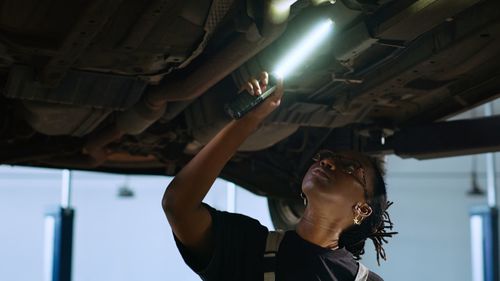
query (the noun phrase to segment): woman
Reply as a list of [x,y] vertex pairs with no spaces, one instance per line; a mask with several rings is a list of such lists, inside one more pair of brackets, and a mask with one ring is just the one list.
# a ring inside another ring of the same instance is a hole
[[[378,257],[386,258],[381,243],[394,233],[388,233],[384,230],[392,225],[386,211],[388,205],[381,165],[373,159],[358,153],[350,152],[334,153],[330,151],[320,151],[304,177],[302,184],[302,195],[307,203],[306,209],[295,230],[286,233],[279,247],[276,258],[271,265],[263,259],[268,230],[257,221],[246,216],[217,211],[201,202],[222,169],[243,142],[273,110],[279,106],[283,91],[283,83],[279,80],[275,92],[259,106],[240,119],[231,121],[177,174],[166,190],[162,202],[163,208],[174,234],[177,245],[186,263],[204,280],[263,280],[264,272],[271,270],[276,273],[276,280],[353,280],[361,269],[356,260],[364,253],[364,243],[367,238],[373,239]],[[250,94],[258,95],[265,91],[268,81],[268,73],[262,72],[259,80],[251,79],[244,87]],[[365,280],[383,280],[377,275],[370,272]]]

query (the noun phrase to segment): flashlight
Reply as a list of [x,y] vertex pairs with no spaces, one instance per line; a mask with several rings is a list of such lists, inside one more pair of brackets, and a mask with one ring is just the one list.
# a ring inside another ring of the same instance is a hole
[[225,111],[231,118],[236,119],[240,118],[257,106],[273,93],[276,88],[277,77],[283,79],[288,75],[316,48],[319,46],[333,28],[333,22],[330,18],[319,24],[314,28],[284,57],[280,61],[275,70],[270,73],[268,86],[266,91],[258,96],[254,96],[246,92],[239,94],[237,98],[231,102],[225,105]]

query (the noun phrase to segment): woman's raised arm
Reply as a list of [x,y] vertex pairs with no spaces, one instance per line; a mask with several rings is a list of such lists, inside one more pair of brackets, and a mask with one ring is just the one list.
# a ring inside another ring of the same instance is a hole
[[[282,81],[278,81],[278,86],[273,94],[260,105],[239,120],[233,120],[220,131],[174,178],[165,191],[162,202],[163,209],[175,235],[199,260],[207,263],[213,253],[212,220],[209,212],[201,203],[224,166],[244,141],[273,110],[279,106],[283,91]],[[252,78],[245,86],[245,90],[257,95],[264,91],[267,85],[267,73],[262,73],[259,81]]]

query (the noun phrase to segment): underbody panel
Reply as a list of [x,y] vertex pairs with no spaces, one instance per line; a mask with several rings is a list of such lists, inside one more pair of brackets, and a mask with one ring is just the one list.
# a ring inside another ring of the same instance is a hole
[[[447,124],[448,118],[498,97],[500,92],[500,2],[494,0],[376,1],[347,0],[339,1],[247,1],[241,0],[165,1],[99,0],[70,2],[57,0],[31,1],[2,0],[0,6],[0,163],[136,174],[174,175],[231,120],[224,112],[224,104],[232,100],[245,81],[263,70],[272,70],[278,59],[312,26],[321,19],[330,18],[335,22],[334,34],[285,81],[285,93],[282,104],[242,146],[223,171],[222,176],[253,192],[275,198],[292,198],[296,196],[301,177],[309,163],[310,156],[320,147],[356,149],[377,155],[396,154],[406,157],[430,158],[498,150],[497,136],[492,136],[492,142],[470,142],[451,131],[445,134],[456,142],[453,146],[435,141],[423,141],[425,136]],[[465,130],[481,127],[482,133],[499,122],[494,118],[478,125],[463,125]],[[385,146],[380,143],[383,138],[389,140]]]

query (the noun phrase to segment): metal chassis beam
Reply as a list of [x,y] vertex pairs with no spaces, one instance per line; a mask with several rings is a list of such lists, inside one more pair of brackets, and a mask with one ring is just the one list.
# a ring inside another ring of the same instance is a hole
[[437,122],[409,127],[403,128],[397,131],[382,144],[378,141],[367,142],[362,149],[364,152],[372,154],[395,154],[403,158],[430,159],[500,151],[500,116],[491,116],[482,118]]

